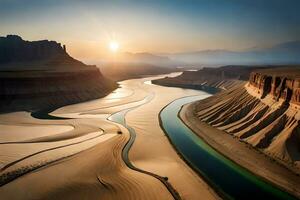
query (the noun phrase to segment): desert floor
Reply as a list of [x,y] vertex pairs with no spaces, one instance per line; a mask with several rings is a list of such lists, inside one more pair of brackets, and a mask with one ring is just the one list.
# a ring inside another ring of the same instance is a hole
[[[120,83],[120,88],[103,98],[87,102],[66,106],[56,110],[49,114],[63,118],[42,120],[34,118],[27,112],[17,112],[0,115],[0,196],[4,199],[148,199],[170,199],[174,198],[164,184],[156,178],[145,173],[130,169],[125,163],[122,156],[122,151],[130,137],[129,131],[123,126],[113,122],[108,119],[111,114],[130,108],[125,117],[127,125],[133,128],[136,133],[136,138],[129,152],[129,160],[135,167],[158,175],[162,177],[168,177],[168,181],[179,194],[182,199],[219,199],[214,191],[193,171],[181,159],[171,145],[160,127],[158,115],[161,109],[175,99],[186,96],[195,95],[203,95],[204,99],[208,94],[200,91],[151,85],[150,81],[164,76],[157,76],[145,78],[127,80]],[[175,76],[179,73],[173,73],[168,76]]]

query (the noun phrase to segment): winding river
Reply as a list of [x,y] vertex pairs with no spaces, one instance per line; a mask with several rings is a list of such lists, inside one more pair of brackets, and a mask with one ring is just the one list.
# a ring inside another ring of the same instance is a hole
[[[101,115],[100,122],[106,125],[111,124],[106,119],[122,125],[129,131],[130,135],[129,139],[122,148],[122,159],[130,169],[153,177],[160,181],[168,190],[172,197],[177,200],[181,199],[180,194],[174,189],[177,189],[174,179],[174,175],[164,172],[171,169],[170,163],[178,163],[173,160],[167,161],[169,153],[159,158],[161,153],[150,155],[159,160],[156,166],[165,166],[163,174],[158,170],[154,173],[150,171],[155,171],[135,162],[134,157],[128,157],[132,146],[138,144],[139,138],[150,139],[146,135],[156,136],[161,142],[164,137],[165,143],[155,143],[163,146],[148,145],[151,151],[153,147],[159,149],[169,145],[161,129],[163,129],[173,146],[186,162],[218,192],[220,196],[226,199],[295,199],[294,197],[269,183],[228,159],[208,145],[182,122],[178,117],[178,113],[183,105],[198,100],[206,98],[210,94],[197,90],[191,90],[176,88],[168,88],[155,85],[151,85],[152,77],[145,79],[123,82],[123,87],[109,97],[68,107],[63,110],[62,114],[48,114],[53,110],[44,110],[39,112],[31,113],[32,117],[49,121],[54,121],[56,124],[58,120],[70,120],[74,116],[74,122],[76,126],[89,122],[89,118],[96,119]],[[4,172],[0,178],[0,185],[2,186],[35,170],[48,166],[52,163],[56,162],[77,154],[95,144],[92,141],[103,136],[103,132],[95,133],[88,137],[84,136],[75,141],[52,146],[46,146],[40,150],[35,151],[34,149],[26,155],[12,161],[2,166]],[[55,154],[52,161],[42,162],[38,159],[34,160],[34,156],[42,155],[55,150],[64,150],[70,148],[70,154]],[[79,148],[75,145],[80,145],[84,146],[88,142],[92,142],[84,148],[75,152],[69,147]],[[5,170],[19,163],[21,167],[11,171],[5,172]],[[33,160],[28,168],[25,162],[24,167],[21,163],[31,159]],[[27,145],[17,141],[16,144],[1,144],[3,145]],[[123,89],[128,92],[127,96],[122,94]],[[12,146],[10,150],[12,154],[16,151]],[[83,120],[86,116],[86,121],[78,121],[77,117]],[[179,182],[183,181],[187,179],[178,178]],[[171,186],[169,179],[173,181]],[[160,120],[160,125],[158,122],[158,117]],[[178,167],[176,173],[180,171]],[[157,136],[154,133],[159,132]],[[114,133],[117,137],[118,133]],[[33,165],[36,161],[37,165]]]
[[136,137],[136,133],[134,129],[131,127],[127,125],[125,118],[126,113],[131,110],[144,104],[152,100],[154,94],[151,94],[141,101],[140,100],[139,105],[117,112],[111,115],[108,119],[109,120],[120,124],[127,128],[130,134],[130,137],[128,141],[124,147],[122,151],[122,158],[128,167],[134,170],[151,176],[157,179],[165,185],[165,186],[169,191],[175,200],[180,200],[181,198],[178,193],[172,186],[168,181],[167,177],[162,177],[158,175],[141,169],[134,166],[130,160],[128,155],[129,151],[132,146],[134,142]]
[[192,96],[175,100],[167,106],[161,111],[160,117],[162,124],[162,126],[169,138],[177,150],[192,167],[195,170],[203,177],[224,197],[230,199],[288,199],[295,199],[295,198],[270,184],[265,182],[260,178],[223,156],[208,145],[183,123],[177,115],[183,105],[204,98],[197,96]]
[[[203,99],[203,95],[198,96],[189,96],[175,100],[162,109],[160,113],[161,126],[170,140],[174,147],[181,155],[188,164],[214,188],[224,199],[296,199],[296,198],[265,181],[222,155],[207,144],[182,122],[178,116],[178,114],[182,106],[188,103],[198,100]],[[122,156],[127,166],[134,170],[150,175],[160,180],[169,190],[175,199],[180,198],[172,187],[165,178],[144,170],[135,167],[130,161],[128,155],[130,149],[133,144],[136,137],[135,130],[126,124],[126,114],[137,107],[141,107],[145,104],[149,103],[153,98],[155,94],[151,94],[143,100],[137,105],[112,114],[108,119],[122,125],[128,129],[130,133],[130,139],[123,149]]]

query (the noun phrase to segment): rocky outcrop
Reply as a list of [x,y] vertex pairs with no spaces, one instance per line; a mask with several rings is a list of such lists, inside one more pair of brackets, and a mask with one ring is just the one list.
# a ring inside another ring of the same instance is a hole
[[237,138],[242,141],[247,143],[274,159],[299,173],[300,173],[300,137],[299,133],[300,123],[299,90],[299,76],[300,72],[299,68],[295,67],[291,69],[287,68],[268,69],[255,71],[251,73],[249,80],[250,81],[223,91],[211,97],[196,103],[196,109],[194,113],[197,118],[202,121]]
[[87,69],[68,71],[42,72],[31,71],[15,72],[0,72],[0,111],[4,112],[24,110],[31,111],[42,109],[53,108],[98,98],[102,97],[116,88],[116,84],[102,76],[101,72],[96,67],[87,67]]
[[117,84],[109,80],[103,76],[99,69],[95,66],[86,65],[79,61],[72,58],[66,51],[64,46],[57,42],[44,40],[40,41],[30,42],[22,40],[19,36],[12,36],[0,37],[0,112],[7,112],[24,110],[33,111],[43,109],[56,108],[65,105],[102,97],[110,92],[117,87]]
[[229,65],[218,68],[204,68],[200,70],[196,71],[184,71],[180,76],[172,78],[170,77],[165,77],[167,78],[151,81],[154,83],[160,85],[176,87],[180,87],[196,89],[203,89],[203,87],[212,87],[222,89],[229,89],[235,85],[248,80],[251,72],[257,69],[264,68],[262,67],[258,67],[236,66]]
[[9,35],[5,37],[0,37],[0,63],[17,62],[33,61],[42,60],[58,59],[67,58],[71,57],[66,53],[65,46],[61,46],[61,44],[54,41],[50,41],[46,40],[29,42],[30,41],[25,41],[20,37],[16,35]]
[[[270,70],[252,72],[249,81],[250,85],[257,89],[257,93],[260,94],[262,99],[268,95],[272,95],[273,100],[278,101],[281,99],[288,103],[297,104],[295,105],[300,105],[300,95],[299,97],[300,91],[300,68],[297,67],[298,71],[293,70],[294,73],[288,72],[288,74],[283,72],[279,74],[280,70],[275,70],[275,73],[270,72]],[[284,69],[287,70],[289,69]]]

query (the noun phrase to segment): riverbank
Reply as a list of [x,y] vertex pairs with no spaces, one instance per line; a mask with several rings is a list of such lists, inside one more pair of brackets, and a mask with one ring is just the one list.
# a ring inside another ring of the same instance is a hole
[[[3,185],[0,189],[0,196],[6,199],[95,199],[99,198],[108,199],[174,199],[167,187],[158,179],[152,176],[154,174],[167,180],[183,199],[198,199],[202,197],[209,200],[213,200],[218,198],[213,191],[177,154],[160,128],[158,118],[159,111],[167,104],[175,99],[188,95],[199,95],[202,91],[185,90],[178,88],[169,88],[148,84],[152,80],[166,75],[141,79],[133,79],[120,82],[120,87],[105,97],[85,102],[64,106],[50,113],[53,118],[49,119],[43,115],[39,120],[28,112],[9,113],[0,115],[2,131],[1,140],[8,144],[0,144],[0,149],[2,153],[0,157],[0,181],[3,177]],[[125,118],[126,124],[134,129],[136,137],[128,154],[129,161],[136,167],[151,174],[142,173],[128,168],[123,159],[123,151],[130,137],[129,131],[124,126],[105,119],[111,115],[126,109],[130,109]],[[149,96],[153,96],[150,102],[144,100]],[[10,180],[6,179],[8,175],[14,175]],[[11,130],[8,134],[6,130]]]
[[300,177],[286,168],[271,160],[270,158],[256,150],[252,147],[242,142],[230,135],[207,124],[199,120],[194,114],[196,103],[192,103],[184,106],[182,108],[179,115],[180,119],[202,139],[212,147],[225,156],[255,174],[261,177],[266,180],[271,182],[276,185],[280,188],[300,198]]
[[[139,168],[156,174],[163,177],[167,177],[169,182],[178,192],[182,199],[199,199],[200,197],[208,200],[219,199],[218,195],[211,189],[209,185],[192,170],[179,156],[165,135],[163,130],[161,129],[158,116],[161,110],[172,101],[179,98],[192,95],[204,95],[203,99],[208,95],[201,91],[191,90],[178,88],[164,87],[151,84],[141,84],[140,89],[154,95],[153,99],[150,102],[130,111],[126,115],[126,123],[136,131],[136,138],[129,153],[129,158],[134,165]],[[146,78],[143,80],[147,82],[154,78]]]
[[[174,199],[166,187],[158,180],[148,175],[129,169],[122,159],[122,151],[129,138],[129,133],[126,128],[110,121],[106,120],[107,116],[131,106],[149,94],[140,89],[140,80],[122,82],[120,87],[106,97],[63,107],[49,114],[56,117],[50,119],[36,119],[28,112],[19,112],[0,115],[2,131],[1,141],[8,144],[0,144],[0,149],[2,153],[0,157],[0,178],[2,186],[0,188],[0,196],[6,199],[96,199],[100,198],[107,199],[160,199]],[[4,134],[8,128],[12,129],[9,133]]]

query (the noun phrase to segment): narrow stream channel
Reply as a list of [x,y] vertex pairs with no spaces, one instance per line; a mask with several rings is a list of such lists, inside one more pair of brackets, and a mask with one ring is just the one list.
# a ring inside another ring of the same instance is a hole
[[168,179],[169,178],[160,176],[151,172],[146,171],[142,169],[135,167],[131,162],[128,155],[131,148],[134,142],[136,137],[136,133],[134,129],[131,127],[127,125],[125,117],[127,113],[131,110],[151,101],[155,94],[151,94],[139,102],[140,104],[136,106],[125,109],[115,113],[111,115],[108,119],[109,120],[122,125],[123,126],[129,131],[130,137],[128,141],[122,150],[122,156],[123,160],[127,166],[131,169],[145,174],[153,177],[157,179],[162,183],[163,183],[175,200],[181,200],[181,198],[179,194],[168,181]]
[[213,186],[224,198],[233,199],[242,199],[240,200],[251,199],[271,200],[280,199],[296,199],[296,198],[264,181],[260,178],[228,159],[216,151],[207,144],[182,122],[177,115],[183,105],[204,98],[200,96],[193,96],[179,99],[172,102],[161,111],[160,117],[162,124],[162,126],[169,138],[177,150],[191,166]]

